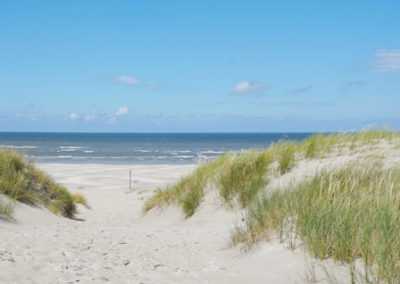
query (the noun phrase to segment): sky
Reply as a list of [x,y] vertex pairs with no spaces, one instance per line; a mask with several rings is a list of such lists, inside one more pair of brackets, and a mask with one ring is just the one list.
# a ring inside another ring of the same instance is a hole
[[1,0],[0,5],[0,131],[81,132],[300,132],[357,130],[367,127],[387,126],[392,129],[400,129],[400,1],[353,0],[319,1],[172,1],[37,1]]

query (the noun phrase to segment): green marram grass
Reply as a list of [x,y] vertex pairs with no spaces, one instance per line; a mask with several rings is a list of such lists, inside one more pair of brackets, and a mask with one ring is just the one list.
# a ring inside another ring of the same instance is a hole
[[144,211],[146,212],[155,207],[161,207],[167,204],[173,204],[181,206],[186,215],[190,216],[193,214],[200,203],[201,199],[204,195],[204,191],[207,186],[215,180],[215,173],[220,171],[225,162],[231,158],[229,154],[220,157],[209,163],[204,164],[195,169],[192,174],[181,179],[178,183],[163,190],[158,189],[154,195],[147,200],[144,207]]
[[305,158],[310,159],[324,157],[328,154],[346,147],[350,149],[369,144],[375,144],[382,140],[390,142],[395,138],[400,138],[400,133],[382,129],[362,131],[355,133],[315,134],[304,140],[296,143],[292,141],[279,142],[262,151],[248,151],[237,154],[228,153],[196,168],[193,173],[183,178],[177,183],[164,189],[158,189],[146,202],[144,206],[144,212],[170,204],[176,205],[182,208],[187,217],[191,216],[199,206],[207,189],[217,189],[220,196],[229,206],[237,204],[241,207],[245,207],[252,202],[259,192],[267,185],[270,178],[277,172],[281,175],[286,174],[295,165],[296,160]]
[[[72,218],[76,212],[76,208],[71,195],[66,188],[56,183],[47,175],[26,160],[23,154],[9,150],[0,150],[0,193],[6,195],[12,199],[32,205],[41,204],[53,212],[69,218]],[[12,206],[6,204],[1,211],[6,215],[12,216]]]
[[350,165],[338,171],[324,171],[294,186],[263,194],[252,205],[248,207],[244,226],[237,228],[232,238],[235,244],[243,243],[245,248],[249,248],[260,241],[269,239],[272,234],[277,235],[283,241],[289,242],[292,246],[296,239],[301,240],[313,256],[320,259],[332,258],[337,261],[352,265],[356,259],[362,259],[365,264],[364,282],[369,283],[400,283],[400,169],[396,168],[383,170],[379,165]]
[[15,202],[11,201],[0,199],[0,218],[8,220],[11,220],[13,217],[14,203]]
[[[400,169],[382,169],[381,165],[374,164],[364,165],[349,165],[342,169],[334,172],[324,171],[294,186],[278,189],[271,192],[264,190],[271,177],[277,174],[287,174],[299,159],[323,158],[330,154],[341,154],[343,149],[354,150],[365,145],[374,145],[380,142],[392,143],[394,139],[400,139],[400,133],[382,129],[361,131],[356,133],[316,134],[300,142],[279,142],[262,151],[249,151],[238,154],[228,153],[210,162],[201,165],[190,175],[183,178],[177,183],[164,189],[159,189],[145,204],[144,211],[170,204],[180,206],[188,218],[195,212],[202,200],[206,190],[218,190],[220,197],[228,206],[237,205],[246,209],[245,225],[238,227],[232,237],[233,244],[244,244],[244,248],[249,249],[255,244],[277,234],[282,241],[289,242],[290,247],[295,247],[298,242],[303,242],[313,256],[321,259],[332,258],[337,261],[350,264],[353,269],[355,260],[362,259],[365,266],[363,278],[366,283],[400,283],[400,251],[398,247],[400,243]],[[351,268],[351,278],[355,280],[354,272]]]
[[89,209],[90,209],[90,207],[88,203],[86,198],[85,198],[83,194],[79,193],[74,193],[73,195],[72,193],[72,198],[75,204],[80,204],[84,206]]
[[296,148],[296,152],[300,154],[305,158],[316,158],[325,156],[335,150],[338,150],[347,147],[351,150],[364,145],[373,145],[383,140],[390,142],[396,138],[400,138],[400,132],[390,131],[385,128],[381,129],[375,129],[362,131],[354,133],[349,133],[345,132],[341,133],[323,134],[322,133],[313,135],[297,144]]
[[214,187],[218,188],[221,197],[230,205],[236,201],[241,207],[245,207],[250,203],[251,203],[261,188],[262,189],[268,182],[268,178],[267,176],[268,168],[273,161],[273,158],[269,152],[263,152],[259,153],[253,152],[248,152],[239,156],[230,156],[230,159],[225,160],[225,162],[218,172],[214,172],[215,179]]
[[266,176],[267,168],[273,160],[268,153],[264,152],[260,153],[248,152],[238,156],[231,154],[226,154],[218,158],[211,162],[201,165],[190,175],[181,179],[178,183],[163,190],[157,190],[155,194],[145,203],[144,211],[146,212],[155,207],[161,207],[166,204],[172,204],[179,205],[183,210],[187,217],[191,216],[195,212],[201,201],[207,188],[219,188],[220,196],[230,205],[237,203],[244,207],[253,199],[261,188],[265,186],[268,180]]
[[[276,147],[279,149],[278,153],[278,157],[277,157],[279,165],[278,170],[279,168],[279,173],[282,175],[286,173],[293,167],[295,162],[295,158],[296,144],[292,142],[287,142],[281,145],[281,147]],[[275,148],[271,148],[272,151]]]

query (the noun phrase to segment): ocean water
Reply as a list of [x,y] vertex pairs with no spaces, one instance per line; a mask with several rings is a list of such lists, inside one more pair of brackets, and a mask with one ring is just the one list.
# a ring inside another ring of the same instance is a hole
[[260,150],[267,147],[272,143],[281,140],[302,140],[313,133],[190,133],[186,134],[180,133],[60,133],[22,133],[0,132],[0,147],[24,152],[29,158],[36,162],[75,163],[98,163],[121,164],[190,164],[197,163],[214,158],[226,152],[237,152],[252,148]]

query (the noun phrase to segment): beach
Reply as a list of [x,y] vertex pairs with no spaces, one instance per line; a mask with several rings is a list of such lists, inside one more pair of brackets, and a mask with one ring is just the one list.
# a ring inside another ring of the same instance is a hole
[[3,0],[0,5],[0,102],[0,284],[108,283],[161,284],[213,284],[400,283],[400,73],[399,1],[378,2],[340,1],[84,1],[21,1]]
[[[143,199],[155,188],[174,182],[182,175],[191,171],[194,166],[115,166],[111,165],[39,164],[40,168],[48,172],[59,182],[65,185],[73,192],[82,192],[88,200],[91,210],[80,206],[76,221],[55,216],[48,211],[20,204],[15,213],[15,223],[0,223],[1,236],[0,257],[0,278],[3,283],[66,283],[70,282],[97,283],[103,281],[114,283],[242,283],[246,281],[272,281],[276,283],[292,283],[296,279],[301,280],[304,276],[304,258],[302,254],[289,252],[283,245],[269,245],[259,252],[243,256],[239,249],[229,247],[229,238],[236,221],[235,215],[222,209],[210,213],[211,208],[204,208],[194,217],[186,221],[178,208],[170,208],[158,213],[154,212],[148,216],[142,216]],[[129,191],[129,172],[131,168],[133,189]]]
[[[37,167],[50,175],[54,180],[67,188],[72,193],[80,193],[87,199],[88,207],[78,204],[78,212],[73,219],[61,217],[40,206],[32,206],[16,202],[12,220],[0,220],[0,283],[7,283],[190,283],[312,283],[350,282],[349,265],[329,259],[319,260],[311,256],[305,245],[298,240],[293,243],[271,235],[265,241],[259,242],[246,251],[242,245],[233,245],[232,238],[235,228],[244,227],[246,210],[224,203],[215,188],[208,188],[193,216],[186,215],[179,206],[167,205],[144,212],[145,202],[159,190],[164,190],[196,170],[199,165],[191,164],[115,165],[107,164],[46,163],[36,163]],[[400,150],[397,140],[389,142],[383,140],[378,143],[368,144],[352,149],[346,147],[309,159],[297,159],[292,168],[284,174],[272,170],[270,180],[265,190],[271,192],[295,184],[324,170],[337,171],[356,162],[368,164],[379,162],[382,168],[394,167],[400,163]],[[357,259],[354,263],[357,275],[363,275],[363,263]]]
[[[305,275],[305,259],[302,253],[288,251],[284,245],[278,243],[265,245],[262,249],[252,253],[244,254],[237,248],[233,248],[229,245],[231,232],[238,219],[238,214],[215,206],[210,202],[193,217],[186,220],[180,210],[172,207],[160,212],[154,211],[143,217],[142,212],[143,201],[155,188],[176,182],[179,177],[192,171],[193,165],[150,165],[123,166],[119,165],[39,164],[40,168],[51,174],[55,180],[68,187],[71,192],[82,192],[87,199],[91,209],[80,206],[79,213],[74,220],[56,216],[46,210],[19,203],[15,211],[15,222],[0,222],[0,278],[2,283],[97,283],[101,282],[120,283],[242,283],[246,281],[256,282],[285,283],[303,282]],[[132,189],[129,191],[129,170],[132,170]]]
[[[222,204],[215,193],[209,194],[194,216],[188,219],[179,207],[171,206],[143,213],[144,202],[158,189],[164,189],[190,173],[197,167],[194,160],[203,155],[220,155],[222,147],[233,138],[238,149],[253,145],[259,145],[265,139],[281,139],[284,135],[263,134],[251,136],[238,134],[232,135],[200,135],[159,135],[149,142],[134,146],[109,140],[114,136],[100,135],[91,136],[66,134],[30,134],[23,137],[9,135],[8,148],[24,151],[38,160],[35,165],[73,193],[80,193],[87,199],[90,209],[78,204],[78,214],[71,220],[54,214],[40,206],[31,206],[17,202],[12,221],[0,221],[0,282],[9,283],[96,283],[101,282],[122,283],[242,283],[246,281],[283,283],[304,282],[307,265],[303,251],[288,251],[286,246],[278,241],[266,244],[256,250],[246,253],[231,244],[231,237],[234,227],[242,222],[244,210],[233,210]],[[119,138],[136,144],[149,138],[145,135],[124,135]],[[132,153],[132,158],[122,160],[115,157],[117,151],[120,156]],[[156,160],[157,164],[138,163],[148,158]],[[163,137],[169,142],[161,148],[157,142]],[[169,163],[161,164],[163,155],[170,155]],[[187,162],[179,160],[182,155],[193,155]],[[92,155],[96,155],[101,163],[93,163]],[[131,170],[131,188],[129,188],[129,174]]]

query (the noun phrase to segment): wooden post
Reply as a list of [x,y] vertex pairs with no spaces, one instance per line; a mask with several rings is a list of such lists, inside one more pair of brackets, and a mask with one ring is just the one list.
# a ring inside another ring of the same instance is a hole
[[131,187],[131,168],[129,171],[129,190],[133,189]]

